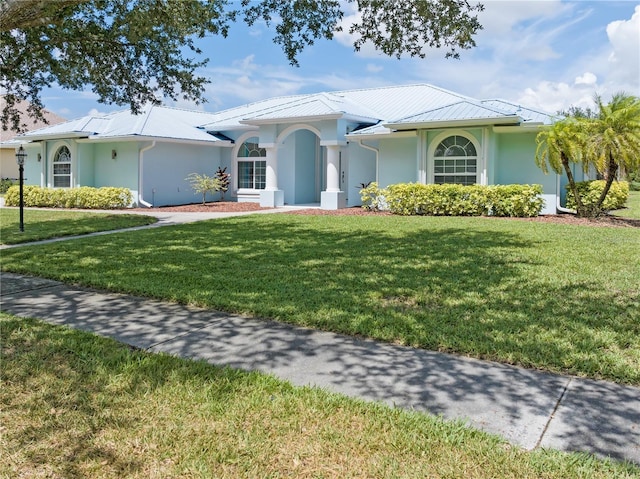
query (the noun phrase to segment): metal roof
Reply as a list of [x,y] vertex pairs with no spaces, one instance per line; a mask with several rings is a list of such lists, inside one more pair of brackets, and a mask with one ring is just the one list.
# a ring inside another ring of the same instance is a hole
[[472,100],[463,100],[455,103],[403,118],[402,119],[386,123],[385,126],[398,129],[422,127],[425,124],[435,124],[439,125],[444,123],[461,125],[466,124],[519,124],[522,120],[518,115],[494,108]]
[[43,128],[23,134],[19,138],[27,140],[33,140],[60,137],[85,137],[96,141],[103,140],[141,137],[163,139],[213,143],[222,141],[198,127],[214,118],[210,113],[172,108],[152,105],[144,106],[142,113],[134,116],[130,111],[121,111],[103,115],[87,116],[61,124]]
[[547,125],[553,124],[559,117],[559,116],[548,113],[535,110],[501,99],[490,99],[488,100],[482,100],[481,103],[485,105],[518,115],[526,122]]
[[141,115],[133,115],[127,110],[104,115],[89,116],[56,125],[43,128],[21,135],[18,139],[31,140],[70,137],[86,137],[92,140],[101,140],[143,137],[182,141],[189,141],[213,143],[225,140],[207,132],[219,132],[256,129],[259,124],[308,120],[345,118],[365,126],[350,134],[352,137],[385,134],[394,130],[468,124],[525,124],[536,125],[553,123],[555,117],[546,113],[527,108],[499,99],[481,101],[428,84],[416,84],[277,97],[272,98],[214,113],[157,106],[146,106]]

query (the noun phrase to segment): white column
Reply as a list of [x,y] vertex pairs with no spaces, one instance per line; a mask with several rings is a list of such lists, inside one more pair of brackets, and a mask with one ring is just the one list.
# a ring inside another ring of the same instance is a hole
[[266,181],[265,190],[273,191],[278,190],[277,165],[277,146],[265,148],[266,152]]
[[346,193],[340,190],[340,145],[326,145],[327,153],[326,191],[321,192],[321,209],[334,210],[346,207]]
[[327,185],[326,192],[340,192],[339,175],[339,163],[340,147],[336,145],[326,146],[327,152],[327,172],[326,183]]
[[284,205],[284,192],[278,189],[277,166],[277,146],[273,145],[274,146],[265,146],[266,154],[265,189],[260,192],[260,205],[263,207],[268,207],[272,208],[279,207]]

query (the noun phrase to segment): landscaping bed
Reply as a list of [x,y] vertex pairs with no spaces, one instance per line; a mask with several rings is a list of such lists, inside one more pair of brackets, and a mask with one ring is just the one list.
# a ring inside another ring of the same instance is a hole
[[[594,226],[640,227],[640,220],[622,218],[615,216],[605,216],[596,219],[580,218],[570,214],[561,214],[557,215],[546,215],[530,218],[500,218],[486,217],[499,221],[517,221],[551,223],[570,224]],[[200,203],[195,204],[147,209],[136,209],[136,211],[145,211],[150,213],[154,211],[169,212],[209,212],[213,213],[226,212],[241,212],[267,210],[272,208],[260,207],[258,203],[248,202],[211,202],[204,205]],[[319,215],[326,216],[333,215],[346,216],[375,216],[390,215],[390,212],[381,212],[369,211],[359,207],[351,207],[338,210],[324,210],[317,208],[308,208],[288,212],[288,214],[303,215]]]

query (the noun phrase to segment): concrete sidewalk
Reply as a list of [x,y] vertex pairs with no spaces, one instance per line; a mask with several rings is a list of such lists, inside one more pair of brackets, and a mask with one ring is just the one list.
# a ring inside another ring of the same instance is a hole
[[206,360],[214,364],[270,373],[298,385],[314,385],[351,396],[465,420],[472,426],[499,435],[527,449],[538,447],[587,452],[640,463],[640,389],[602,381],[584,380],[460,357],[363,340],[174,304],[68,286],[59,282],[4,273],[1,278],[2,311],[25,317],[34,317],[103,335],[146,350]]

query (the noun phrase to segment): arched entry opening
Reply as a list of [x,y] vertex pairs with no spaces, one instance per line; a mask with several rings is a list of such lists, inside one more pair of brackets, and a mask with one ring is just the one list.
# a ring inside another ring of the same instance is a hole
[[277,141],[278,167],[278,185],[284,192],[284,204],[310,204],[319,203],[321,193],[326,187],[326,155],[325,148],[320,145],[320,131],[309,125],[293,125],[279,133]]

